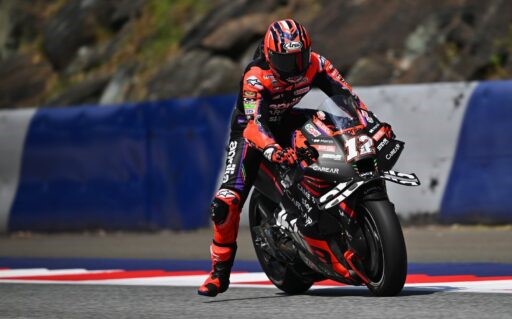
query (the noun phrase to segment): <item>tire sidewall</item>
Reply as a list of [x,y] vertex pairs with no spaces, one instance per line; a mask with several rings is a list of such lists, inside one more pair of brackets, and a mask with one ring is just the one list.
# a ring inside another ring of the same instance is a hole
[[386,200],[378,201],[367,201],[362,204],[362,213],[365,214],[374,221],[380,240],[380,244],[382,256],[382,275],[379,281],[367,284],[368,288],[377,296],[393,296],[400,293],[404,285],[407,273],[407,256],[405,243],[401,226],[397,216],[395,212],[393,204]]

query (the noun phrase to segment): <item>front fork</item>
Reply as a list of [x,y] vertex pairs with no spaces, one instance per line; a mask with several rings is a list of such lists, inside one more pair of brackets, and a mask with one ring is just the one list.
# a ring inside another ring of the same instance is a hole
[[379,200],[388,199],[385,182],[384,180],[376,180],[367,184],[360,192],[358,198],[342,202],[339,206],[341,219],[344,230],[344,235],[346,238],[347,250],[343,253],[343,257],[351,268],[363,283],[368,284],[369,280],[363,269],[364,258],[368,255],[368,246],[366,238],[360,224],[358,216],[358,212],[354,209],[357,205],[357,201]]

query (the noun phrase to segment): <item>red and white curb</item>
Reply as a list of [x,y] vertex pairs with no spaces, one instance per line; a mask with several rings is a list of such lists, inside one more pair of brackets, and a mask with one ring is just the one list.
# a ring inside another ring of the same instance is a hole
[[[51,270],[43,268],[35,268],[33,269],[0,269],[0,283],[60,284],[112,285],[155,286],[196,287],[202,284],[207,273],[203,271],[175,271],[153,270],[138,270],[130,271],[110,269],[112,270],[104,270],[68,269]],[[486,277],[467,275],[434,276],[419,274],[409,274],[404,288],[420,288],[434,291],[455,292],[490,293],[501,293],[512,294],[512,276],[492,276]],[[232,273],[230,287],[263,288],[275,288],[263,272],[245,272],[243,273]],[[330,280],[325,280],[314,285],[311,289],[320,288],[357,289],[357,287],[343,285]],[[359,288],[366,289],[364,286]]]

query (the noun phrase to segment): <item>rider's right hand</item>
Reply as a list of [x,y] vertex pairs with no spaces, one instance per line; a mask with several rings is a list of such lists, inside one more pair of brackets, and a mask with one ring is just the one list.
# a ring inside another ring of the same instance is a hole
[[294,150],[288,147],[283,149],[279,144],[273,144],[266,147],[263,151],[264,156],[270,161],[275,163],[282,164],[293,165],[297,162],[297,157]]

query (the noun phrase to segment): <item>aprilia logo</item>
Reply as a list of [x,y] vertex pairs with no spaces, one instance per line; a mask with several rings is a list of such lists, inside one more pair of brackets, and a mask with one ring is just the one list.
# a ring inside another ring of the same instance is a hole
[[229,150],[227,158],[227,163],[224,176],[223,179],[223,183],[227,182],[229,178],[229,174],[230,175],[234,174],[236,168],[236,164],[233,163],[236,152],[237,142],[235,141],[231,141],[229,145]]

